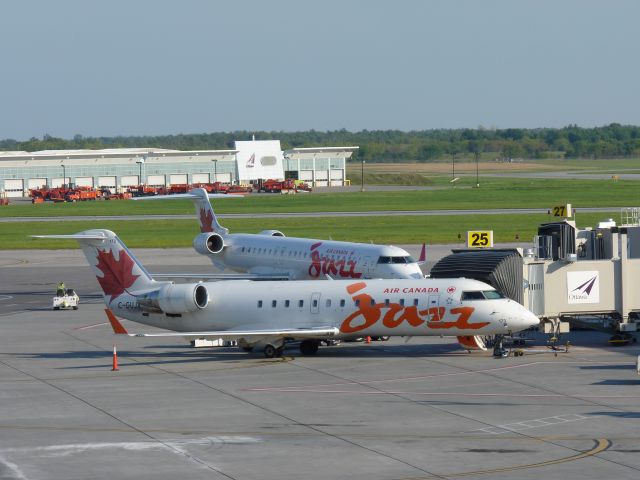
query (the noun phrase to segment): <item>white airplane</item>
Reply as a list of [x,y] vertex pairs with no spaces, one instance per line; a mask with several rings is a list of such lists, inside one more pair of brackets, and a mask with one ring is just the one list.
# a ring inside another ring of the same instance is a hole
[[230,234],[228,229],[219,224],[209,199],[226,195],[208,195],[205,189],[198,188],[186,194],[152,197],[139,197],[135,200],[168,200],[184,198],[194,201],[201,232],[192,243],[197,252],[210,258],[214,265],[221,270],[229,269],[238,272],[245,272],[250,275],[211,274],[207,275],[153,275],[157,278],[168,277],[192,277],[214,279],[232,278],[257,279],[287,279],[296,280],[333,278],[337,279],[400,278],[423,278],[420,266],[425,261],[425,246],[423,246],[419,261],[415,262],[406,250],[392,246],[290,237],[277,230],[266,230],[256,234]]
[[[502,335],[526,329],[540,322],[535,315],[516,302],[507,298],[484,282],[464,278],[442,279],[412,279],[269,281],[232,280],[221,282],[174,283],[169,281],[155,281],[115,234],[108,230],[90,230],[71,235],[43,235],[36,238],[77,239],[102,288],[108,316],[116,333],[145,337],[182,337],[188,340],[203,339],[219,339],[234,340],[247,351],[261,347],[266,357],[280,356],[286,341],[299,340],[302,354],[315,354],[321,340],[330,338],[341,339],[370,336],[455,336],[465,349],[484,349],[481,338],[486,335]],[[118,321],[114,313],[125,319],[172,331],[164,333],[128,333]]]

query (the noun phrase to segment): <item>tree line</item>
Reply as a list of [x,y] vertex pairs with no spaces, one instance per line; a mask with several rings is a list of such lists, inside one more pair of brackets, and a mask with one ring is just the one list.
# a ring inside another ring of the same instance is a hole
[[500,129],[442,129],[415,131],[385,130],[366,130],[351,132],[344,129],[332,131],[319,131],[313,130],[296,132],[270,131],[249,132],[245,131],[149,136],[86,137],[79,134],[68,140],[45,135],[42,139],[32,138],[28,141],[0,140],[0,151],[17,150],[31,151],[65,149],[90,149],[143,147],[188,150],[233,149],[235,140],[250,140],[254,135],[257,140],[279,139],[283,149],[306,147],[333,146],[360,146],[359,151],[353,156],[353,161],[382,162],[430,162],[455,156],[472,158],[478,154],[483,157],[536,159],[549,158],[604,158],[640,156],[640,127],[612,124],[600,127],[582,128],[575,125],[559,128],[520,129],[516,128]]

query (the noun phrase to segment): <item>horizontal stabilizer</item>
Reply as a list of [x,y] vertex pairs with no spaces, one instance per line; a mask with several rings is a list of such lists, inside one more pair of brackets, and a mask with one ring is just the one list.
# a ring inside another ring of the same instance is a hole
[[31,235],[32,238],[38,238],[59,239],[82,240],[103,240],[109,237],[105,235],[99,234],[91,234],[77,233],[79,234],[57,235]]

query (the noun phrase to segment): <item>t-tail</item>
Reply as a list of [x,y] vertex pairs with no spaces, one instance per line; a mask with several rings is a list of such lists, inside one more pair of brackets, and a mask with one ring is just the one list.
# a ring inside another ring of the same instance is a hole
[[111,309],[133,320],[142,321],[138,318],[133,318],[145,313],[180,313],[205,308],[208,303],[208,293],[202,284],[175,284],[171,282],[153,280],[150,274],[117,236],[113,231],[97,229],[70,235],[50,235],[32,236],[36,238],[73,239],[77,240],[102,289],[105,303]]

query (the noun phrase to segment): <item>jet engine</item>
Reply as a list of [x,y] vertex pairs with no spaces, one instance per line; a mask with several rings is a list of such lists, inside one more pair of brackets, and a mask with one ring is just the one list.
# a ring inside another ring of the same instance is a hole
[[476,350],[480,350],[484,351],[487,350],[484,340],[481,336],[457,336],[457,339],[461,347],[469,351]]
[[206,288],[202,283],[192,284],[176,284],[170,283],[157,290],[150,292],[146,294],[137,296],[138,305],[145,311],[153,313],[164,313],[175,314],[191,312],[206,308],[209,302],[209,296]]
[[271,236],[276,237],[285,237],[285,235],[281,232],[277,230],[265,230],[258,233],[261,235]]
[[221,252],[225,246],[223,237],[217,233],[205,232],[206,233],[201,233],[194,238],[193,243],[194,249],[199,253],[204,255],[217,254]]

